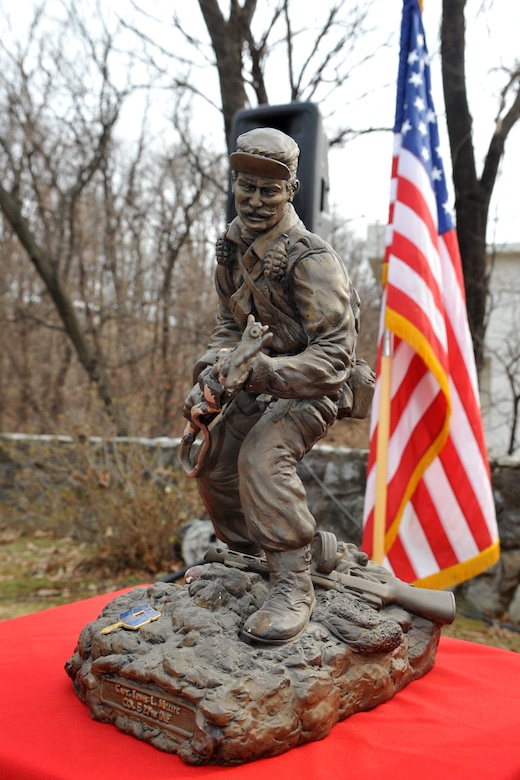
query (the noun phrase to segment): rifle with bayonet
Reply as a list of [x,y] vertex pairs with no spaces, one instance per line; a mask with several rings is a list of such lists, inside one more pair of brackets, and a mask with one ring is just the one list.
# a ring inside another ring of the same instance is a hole
[[[361,573],[352,574],[334,570],[327,572],[319,571],[313,561],[311,568],[311,576],[314,584],[325,589],[331,589],[347,594],[356,596],[377,609],[390,604],[396,604],[408,611],[426,618],[440,625],[452,623],[455,617],[455,601],[453,593],[449,591],[440,591],[415,587],[389,575],[389,580],[381,581],[363,576]],[[269,575],[266,559],[237,552],[218,545],[211,545],[204,557],[205,562],[218,562],[225,565]],[[361,567],[353,570],[361,572]]]

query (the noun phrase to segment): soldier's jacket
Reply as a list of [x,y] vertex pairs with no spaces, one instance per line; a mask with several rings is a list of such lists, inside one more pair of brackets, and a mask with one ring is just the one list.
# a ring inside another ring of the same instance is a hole
[[[267,393],[280,398],[317,398],[325,395],[338,400],[355,364],[355,347],[359,301],[342,260],[324,240],[307,230],[291,205],[282,219],[271,231],[248,237],[240,220],[236,217],[219,241],[217,248],[216,288],[219,300],[216,325],[211,336],[207,351],[195,368],[195,380],[202,368],[215,362],[218,351],[224,347],[231,347],[239,341],[250,313],[263,324],[267,324],[274,335],[265,355],[258,358],[246,390],[253,393]],[[351,394],[346,406],[352,402]]]

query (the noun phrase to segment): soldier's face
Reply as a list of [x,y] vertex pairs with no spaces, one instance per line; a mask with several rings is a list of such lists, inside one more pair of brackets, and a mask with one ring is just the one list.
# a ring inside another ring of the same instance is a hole
[[235,199],[235,207],[238,215],[249,230],[256,232],[263,232],[275,226],[282,218],[287,208],[287,204],[293,199],[293,193],[287,181],[259,177],[251,174],[239,173],[233,184],[233,192]]

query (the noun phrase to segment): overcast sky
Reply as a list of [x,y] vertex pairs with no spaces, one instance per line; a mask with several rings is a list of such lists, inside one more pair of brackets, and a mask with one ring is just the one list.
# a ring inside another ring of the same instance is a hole
[[[519,55],[518,42],[520,35],[520,3],[503,0],[468,0],[467,19],[467,77],[471,111],[474,118],[474,135],[479,175],[484,153],[493,132],[499,93],[506,77],[497,70],[503,65],[512,65]],[[341,97],[334,120],[336,125],[392,127],[394,119],[399,35],[402,0],[372,0],[371,23],[376,32],[360,41],[361,52],[374,53],[374,57],[354,74],[349,98]],[[362,136],[337,151],[331,151],[329,162],[331,185],[330,200],[349,223],[355,233],[364,239],[368,223],[385,223],[388,215],[392,145],[392,134],[388,132]],[[520,220],[517,213],[520,200],[520,122],[510,135],[491,207],[488,239],[501,243],[520,243]],[[427,43],[432,59],[432,81],[448,181],[450,179],[448,142],[445,130],[440,64],[438,55],[441,0],[424,0],[424,21]],[[133,0],[149,13],[161,15],[164,24],[153,31],[162,37],[165,45],[176,46],[170,23],[172,9],[176,10],[196,35],[204,36],[204,24],[196,1]],[[224,146],[222,121],[214,111],[212,115],[202,100],[194,104],[194,124],[218,146]],[[33,0],[0,0],[0,13],[4,9],[27,24],[32,15]],[[287,79],[279,77],[276,67],[285,68],[272,59],[270,66],[276,77],[269,81],[271,103],[287,102]],[[218,84],[215,71],[207,67],[201,70],[203,91],[219,103]],[[131,0],[103,0],[102,7],[122,11],[126,19],[132,17]],[[306,11],[305,22],[323,6],[308,6],[306,0],[297,0]],[[262,29],[262,0],[257,11],[259,29]],[[277,78],[281,86],[279,95],[272,88]],[[80,7],[83,2],[90,8],[90,0],[75,0]],[[389,39],[392,44],[384,48],[378,44]],[[166,104],[162,92],[158,111]],[[370,94],[362,100],[355,99],[365,92]]]
[[[470,106],[474,121],[474,138],[479,176],[484,154],[493,132],[500,88],[505,84],[505,76],[496,70],[502,65],[512,64],[519,57],[518,42],[520,35],[520,4],[499,0],[490,3],[468,0],[467,49],[466,67]],[[362,235],[368,223],[376,221],[385,223],[388,216],[389,182],[392,148],[392,137],[383,134],[361,137],[341,151],[331,153],[331,195],[343,212],[350,215],[353,227]],[[491,206],[488,239],[501,243],[520,243],[520,122],[510,134]],[[428,47],[432,60],[432,82],[436,111],[441,117],[439,122],[447,177],[450,178],[449,147],[445,127],[439,52],[440,0],[424,0],[423,19]],[[395,81],[391,87],[382,90],[374,104],[362,107],[374,124],[384,122],[393,124],[395,105]],[[395,44],[384,56],[385,67],[370,76],[384,85],[392,66],[397,77],[398,48],[396,39]],[[385,0],[385,10],[388,26],[400,24],[401,0]],[[490,6],[489,10],[478,12],[482,6]]]
[[[479,176],[485,151],[492,135],[500,90],[505,82],[505,74],[498,72],[501,66],[511,66],[519,56],[518,45],[520,34],[520,3],[503,0],[467,0],[467,56],[466,67],[470,108],[474,118],[474,138]],[[372,58],[352,75],[351,100],[336,106],[335,124],[362,127],[393,127],[402,0],[372,0],[369,25],[375,32],[363,38],[357,52],[375,54]],[[349,222],[354,232],[364,239],[368,223],[387,221],[392,147],[392,133],[377,133],[360,137],[343,148],[330,154],[331,201]],[[517,214],[520,201],[520,122],[510,135],[491,207],[488,239],[501,243],[520,242],[520,221]],[[445,128],[439,50],[439,31],[442,0],[424,0],[423,19],[428,47],[432,60],[432,82],[448,181],[450,177],[449,145]],[[272,58],[268,63],[268,85],[270,102],[287,103],[287,83],[284,64]],[[173,6],[195,34],[202,35],[203,25],[197,2],[174,2]],[[299,0],[294,6],[305,8],[305,23],[311,25],[313,16],[318,16],[329,4],[310,5],[304,0]],[[205,90],[215,91],[215,100],[219,101],[216,74],[213,83],[207,69],[204,75]],[[256,16],[258,29],[262,29],[262,2],[259,2]],[[166,10],[162,0],[155,0],[155,7]],[[359,101],[355,97],[366,92],[370,95]],[[145,0],[147,10],[154,0]],[[274,85],[281,84],[278,95]],[[382,46],[388,40],[390,45]]]

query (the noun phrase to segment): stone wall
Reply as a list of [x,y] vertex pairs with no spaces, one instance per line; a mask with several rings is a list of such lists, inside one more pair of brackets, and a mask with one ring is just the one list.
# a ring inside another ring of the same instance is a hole
[[[491,617],[502,618],[520,624],[520,459],[501,458],[490,463],[501,545],[500,561],[483,574],[457,587],[457,596],[464,599],[467,606]],[[321,530],[331,531],[341,540],[360,544],[361,536],[367,455],[366,451],[317,445],[299,466],[299,472],[306,488],[309,505]],[[4,434],[0,436],[0,502],[16,488],[16,465],[11,457],[2,456],[2,441],[16,443],[21,457],[29,442],[34,446],[41,442],[47,447],[54,442],[62,448],[73,441],[67,437],[31,437]],[[135,440],[143,446],[162,449],[165,465],[177,465],[178,439]],[[100,439],[91,442],[99,447]]]

